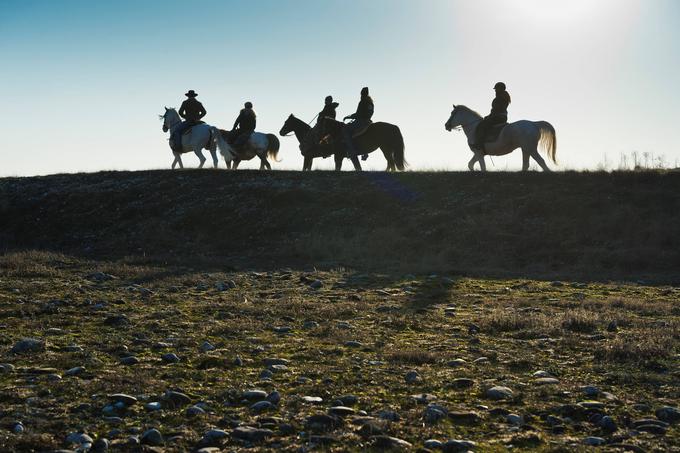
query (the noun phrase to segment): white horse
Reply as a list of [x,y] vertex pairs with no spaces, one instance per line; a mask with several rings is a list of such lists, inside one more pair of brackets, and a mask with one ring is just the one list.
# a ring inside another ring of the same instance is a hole
[[[201,123],[192,127],[189,133],[181,137],[182,145],[182,152],[173,151],[175,158],[172,164],[172,169],[174,169],[178,163],[180,168],[184,168],[182,163],[181,154],[193,151],[200,160],[199,168],[202,168],[206,160],[201,149],[206,149],[210,151],[215,168],[218,168],[217,147],[223,155],[228,166],[234,157],[233,152],[216,127]],[[163,132],[170,131],[171,135],[180,124],[182,120],[175,109],[165,107],[165,113],[159,117],[163,119]]]
[[233,162],[233,170],[237,169],[241,161],[248,161],[257,156],[260,160],[260,170],[266,169],[271,171],[271,166],[268,161],[268,157],[277,162],[277,158],[280,147],[280,142],[276,135],[257,132],[253,132],[246,143],[242,146],[238,152],[228,143],[230,132],[225,130],[219,130],[221,137],[228,148],[224,148],[220,147],[220,152],[224,157],[228,169],[232,169],[232,160]]
[[550,123],[543,121],[535,122],[524,120],[508,124],[504,127],[496,140],[492,142],[485,143],[485,151],[474,150],[471,145],[474,144],[476,128],[482,119],[481,115],[465,106],[454,104],[452,113],[445,125],[446,130],[450,131],[457,128],[462,128],[468,140],[468,144],[474,155],[468,164],[469,171],[474,171],[474,162],[479,162],[482,171],[486,171],[486,165],[484,159],[485,155],[499,156],[508,154],[520,147],[523,154],[523,164],[522,171],[528,171],[530,158],[534,159],[544,171],[549,172],[550,170],[538,152],[539,144],[556,165],[556,131]]

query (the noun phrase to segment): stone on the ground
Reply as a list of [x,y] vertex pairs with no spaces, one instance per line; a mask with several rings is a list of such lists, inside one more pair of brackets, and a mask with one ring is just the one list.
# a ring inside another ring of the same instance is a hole
[[603,438],[594,436],[590,436],[583,439],[583,443],[590,446],[599,446],[604,445],[607,441]]
[[231,434],[233,438],[244,440],[253,443],[257,443],[262,441],[273,434],[272,430],[245,426],[239,426],[233,430]]
[[666,406],[657,410],[655,413],[658,419],[668,423],[672,423],[680,421],[680,411],[677,407]]
[[174,353],[166,353],[161,356],[161,358],[164,362],[169,363],[176,363],[180,362],[180,358]]
[[510,388],[502,386],[495,386],[486,390],[485,394],[488,398],[496,400],[511,399],[513,396],[513,392]]
[[371,437],[371,445],[374,449],[397,450],[407,450],[411,448],[412,444],[404,440],[394,437],[383,435],[380,435]]
[[538,378],[533,381],[537,385],[554,385],[559,384],[559,380],[555,378],[551,377],[541,377],[543,378]]
[[137,398],[133,396],[127,394],[121,393],[115,393],[117,394],[113,394],[109,395],[109,399],[115,403],[119,403],[118,402],[122,403],[126,406],[131,406],[137,403]]
[[46,343],[42,340],[37,339],[33,338],[25,338],[15,343],[11,350],[12,353],[17,354],[23,354],[41,352],[45,351],[46,347]]
[[154,428],[151,428],[143,433],[139,441],[143,444],[155,446],[161,445],[164,443],[164,439],[160,431]]

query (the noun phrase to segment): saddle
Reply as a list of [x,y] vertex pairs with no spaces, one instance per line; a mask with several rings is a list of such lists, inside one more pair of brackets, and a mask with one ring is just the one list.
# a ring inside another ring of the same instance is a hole
[[352,134],[352,138],[354,139],[364,134],[373,123],[370,123],[366,125],[366,126],[359,129]]
[[186,135],[190,134],[193,128],[193,127],[204,124],[206,123],[203,121],[198,121],[187,128],[182,134],[183,136]]
[[489,128],[488,132],[484,138],[484,143],[491,143],[496,141],[500,135],[502,131],[509,123],[503,123],[494,125]]

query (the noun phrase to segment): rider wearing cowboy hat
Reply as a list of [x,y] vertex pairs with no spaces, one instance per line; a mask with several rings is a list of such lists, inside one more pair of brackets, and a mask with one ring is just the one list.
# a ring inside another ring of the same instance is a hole
[[183,133],[192,126],[198,124],[207,113],[201,102],[196,99],[197,95],[194,90],[189,90],[185,95],[188,99],[183,101],[178,112],[181,117],[185,120],[177,127],[172,135],[171,139],[173,142],[173,149],[178,152],[182,152],[181,138]]

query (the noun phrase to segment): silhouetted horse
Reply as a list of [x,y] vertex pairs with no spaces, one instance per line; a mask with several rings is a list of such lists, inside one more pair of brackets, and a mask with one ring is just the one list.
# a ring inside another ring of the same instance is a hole
[[[404,159],[404,151],[405,147],[403,137],[399,128],[395,125],[382,122],[376,122],[370,124],[366,129],[357,136],[355,136],[354,141],[360,154],[368,154],[378,149],[382,151],[387,161],[387,171],[404,170],[406,163]],[[328,133],[332,135],[338,144],[342,142],[342,130],[345,125],[344,123],[330,118],[319,119],[322,123],[322,134]],[[356,155],[351,158],[356,170],[361,171],[361,166]],[[343,148],[341,152],[345,153],[344,147],[338,146],[338,148]]]
[[[202,149],[206,149],[210,151],[213,161],[214,167],[218,168],[217,147],[223,155],[228,167],[234,156],[230,147],[226,141],[221,136],[217,128],[204,123],[193,126],[189,132],[181,138],[182,142],[182,152],[172,151],[175,158],[172,164],[172,170],[178,165],[183,168],[181,153],[185,153],[193,151],[200,160],[199,168],[202,168],[206,160],[202,153]],[[163,121],[163,132],[172,132],[183,122],[175,109],[165,107],[165,113],[159,116]]]
[[268,157],[278,162],[277,158],[280,146],[279,139],[273,134],[269,134],[254,132],[251,134],[248,140],[238,151],[231,145],[230,141],[232,132],[220,129],[219,131],[222,138],[227,144],[229,148],[228,153],[220,151],[224,158],[228,169],[232,169],[231,162],[235,171],[241,161],[248,161],[257,156],[261,160],[260,170],[266,169],[271,170],[271,166],[268,161]]
[[[556,135],[554,127],[546,121],[530,121],[524,120],[504,125],[497,138],[486,144],[484,152],[470,148],[475,154],[468,164],[470,171],[474,171],[474,163],[479,162],[482,171],[486,171],[484,155],[498,156],[508,154],[520,147],[523,155],[523,163],[522,170],[527,172],[532,157],[544,171],[549,172],[550,170],[544,160],[537,151],[540,145],[552,161],[556,164]],[[468,107],[461,105],[454,105],[450,116],[445,125],[446,130],[450,131],[461,127],[468,139],[468,146],[474,141],[476,128],[482,120],[482,116]]]
[[293,132],[298,140],[300,149],[304,158],[303,167],[303,171],[309,171],[312,167],[313,159],[318,157],[325,158],[334,155],[336,170],[340,170],[344,155],[343,151],[336,153],[336,145],[330,143],[318,144],[320,134],[310,133],[313,128],[303,121],[291,114],[285,122],[279,133],[281,136],[285,136]]

